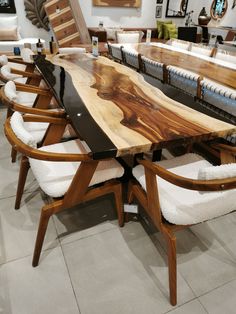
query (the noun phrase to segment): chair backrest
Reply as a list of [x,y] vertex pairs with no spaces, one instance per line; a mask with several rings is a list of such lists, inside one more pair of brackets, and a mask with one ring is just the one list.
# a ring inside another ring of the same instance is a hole
[[18,96],[17,98],[16,86],[14,82],[13,81],[9,81],[5,84],[4,88],[4,92],[6,97],[11,101],[17,101]]
[[197,27],[178,27],[178,39],[187,41],[196,43],[197,35]]
[[192,44],[190,50],[191,52],[202,55],[209,56],[209,57],[213,55],[212,54],[213,48],[211,47],[199,44]]
[[143,36],[143,32],[139,31],[117,31],[116,33],[117,43],[137,43],[141,42],[141,40]]
[[138,70],[139,70],[140,67],[139,62],[139,57],[138,53],[134,50],[130,50],[130,49],[125,48],[122,50],[123,56],[123,62],[129,66],[130,66]]
[[175,47],[185,50],[189,50],[190,48],[190,42],[182,40],[176,39],[170,39],[167,43],[167,44],[172,46]]
[[1,74],[4,79],[8,81],[9,80],[13,80],[18,78],[22,78],[22,76],[18,74],[12,73],[11,72],[11,67],[7,64],[5,65],[3,65],[0,70]]
[[33,60],[32,60],[31,56],[35,55],[34,54],[34,53],[31,49],[27,48],[23,48],[21,51],[21,56],[23,60],[24,61],[30,63],[32,63]]
[[225,50],[219,49],[217,49],[215,56],[216,59],[222,60],[228,62],[230,62],[236,64],[236,53],[230,52]]
[[17,138],[21,140],[25,144],[34,148],[37,148],[37,143],[33,136],[32,136],[30,132],[27,131],[24,124],[26,124],[25,123],[22,116],[23,115],[18,112],[14,112],[10,119],[10,124],[13,131]]
[[8,63],[8,59],[6,55],[0,55],[0,66],[4,66],[5,65]]
[[108,49],[111,56],[114,60],[123,61],[122,52],[122,46],[117,44],[112,44],[108,43]]

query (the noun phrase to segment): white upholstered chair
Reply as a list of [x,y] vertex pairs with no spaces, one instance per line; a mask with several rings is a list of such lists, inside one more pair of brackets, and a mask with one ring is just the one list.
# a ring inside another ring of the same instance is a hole
[[236,92],[235,90],[208,79],[204,79],[200,82],[201,86],[202,100],[207,103],[211,105],[212,105],[212,109],[218,110],[222,110],[227,113],[235,117],[236,117]]
[[[29,116],[24,116],[15,126],[12,117],[7,119],[5,126],[5,133],[10,143],[16,147],[23,155],[20,174],[18,184],[18,198],[19,204],[22,195],[29,167],[31,167],[33,173],[41,189],[49,196],[53,199],[51,203],[44,206],[41,211],[41,216],[39,224],[33,259],[33,266],[37,266],[39,259],[49,219],[54,214],[60,211],[74,206],[79,203],[91,200],[100,196],[112,193],[115,197],[115,201],[118,215],[119,225],[123,226],[123,212],[121,183],[115,180],[123,175],[124,171],[120,164],[114,159],[109,159],[101,161],[91,160],[90,151],[85,142],[78,140],[74,140],[58,143],[58,139],[61,137],[68,122],[66,119],[55,119],[44,117],[38,117],[39,122],[49,122],[51,128],[56,127],[57,133],[52,129],[48,131],[44,141],[45,146],[36,150],[36,144],[32,136],[25,127],[25,122],[30,120]],[[50,133],[54,135],[53,142]]]
[[190,47],[190,51],[196,54],[202,55],[210,57],[212,56],[214,49],[214,48],[207,46],[199,44],[196,44],[192,43]]
[[117,31],[116,33],[117,43],[121,44],[130,43],[140,43],[143,36],[143,32],[141,31]]
[[228,62],[234,64],[236,64],[236,53],[230,52],[225,50],[219,49],[217,49],[215,56],[216,59]]
[[123,46],[120,44],[113,44],[108,42],[108,49],[109,53],[113,60],[121,63],[123,60],[122,50]]
[[134,180],[130,182],[128,194],[129,203],[132,203],[135,198],[140,202],[148,214],[154,224],[165,237],[167,244],[168,264],[169,276],[170,301],[173,306],[177,303],[176,250],[176,241],[175,232],[193,224],[197,224],[216,217],[227,214],[236,209],[236,164],[232,164],[215,167],[201,157],[195,154],[188,154],[171,159],[153,163],[146,160],[137,160],[140,164],[133,169]]
[[168,83],[172,86],[184,91],[186,93],[192,96],[197,96],[198,86],[199,75],[191,71],[187,70],[174,66],[167,66],[168,74]]
[[143,56],[141,57],[142,65],[142,71],[146,74],[151,76],[159,80],[163,81],[163,68],[164,64],[150,59]]
[[62,47],[64,48],[59,48],[58,50],[60,54],[66,54],[81,53],[86,53],[86,48],[78,47]]
[[141,55],[138,54],[134,49],[130,48],[131,49],[124,47],[122,50],[123,63],[127,65],[132,68],[137,69],[135,70],[140,70]]
[[174,47],[184,50],[189,50],[191,45],[191,43],[187,41],[176,39],[171,39],[165,44],[172,45],[170,46]]

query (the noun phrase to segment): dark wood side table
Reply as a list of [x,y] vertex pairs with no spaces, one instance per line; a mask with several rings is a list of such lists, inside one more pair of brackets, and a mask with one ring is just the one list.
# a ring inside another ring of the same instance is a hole
[[107,33],[105,29],[101,28],[88,28],[91,39],[92,37],[93,36],[98,37],[98,41],[101,42],[107,42]]

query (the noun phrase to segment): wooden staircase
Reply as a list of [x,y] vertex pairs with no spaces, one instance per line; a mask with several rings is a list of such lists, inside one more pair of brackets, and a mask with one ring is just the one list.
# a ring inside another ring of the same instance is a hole
[[90,44],[91,42],[90,36],[82,13],[78,0],[50,0],[45,3],[44,7],[56,39],[59,47],[63,47],[76,46],[80,44]]

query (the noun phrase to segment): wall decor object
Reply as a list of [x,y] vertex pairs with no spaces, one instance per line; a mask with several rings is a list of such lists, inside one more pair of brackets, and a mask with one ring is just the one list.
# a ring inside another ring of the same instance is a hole
[[211,17],[215,20],[221,19],[225,14],[227,10],[228,6],[228,0],[213,0],[210,11],[211,15]]
[[46,0],[24,0],[26,15],[27,18],[31,21],[33,25],[37,26],[39,28],[43,28],[47,31],[49,31],[49,24],[47,16],[44,7],[44,2],[45,4]]
[[137,8],[141,6],[141,0],[93,0],[93,5],[96,6],[100,6],[117,7],[124,7]]
[[16,13],[16,10],[14,0],[0,0],[0,13],[12,13],[12,14]]
[[233,10],[236,5],[236,0],[233,0],[232,8]]
[[162,16],[162,6],[156,6],[156,18],[161,18]]
[[163,4],[163,0],[156,0],[156,4]]
[[188,0],[168,0],[167,2],[166,13],[166,17],[183,18],[187,15],[186,14],[188,4]]
[[198,24],[201,25],[207,25],[211,19],[211,17],[207,15],[206,9],[207,8],[203,7],[199,14],[198,19]]

